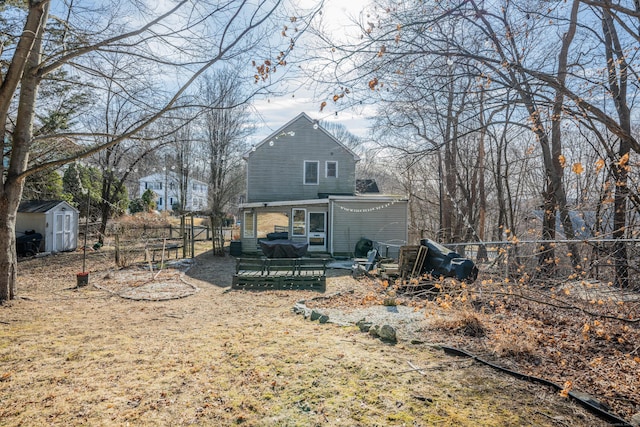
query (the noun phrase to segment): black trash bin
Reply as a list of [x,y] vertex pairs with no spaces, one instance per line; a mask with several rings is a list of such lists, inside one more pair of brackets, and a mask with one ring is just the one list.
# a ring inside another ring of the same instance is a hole
[[33,229],[25,232],[23,236],[18,236],[16,239],[16,251],[18,256],[32,256],[38,253],[43,236],[39,233],[36,233]]
[[231,241],[230,244],[230,255],[233,256],[238,257],[242,255],[242,246],[241,241]]

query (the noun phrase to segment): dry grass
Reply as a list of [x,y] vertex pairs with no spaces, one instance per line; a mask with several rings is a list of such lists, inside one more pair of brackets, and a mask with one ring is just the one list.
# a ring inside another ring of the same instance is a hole
[[487,332],[482,320],[480,318],[480,314],[467,311],[462,311],[458,312],[454,312],[450,317],[434,322],[434,327],[443,329],[467,336],[479,338],[485,336]]
[[[503,376],[467,360],[453,358],[432,347],[401,342],[396,345],[385,345],[354,328],[311,322],[290,312],[295,301],[318,295],[310,292],[271,291],[260,293],[227,291],[234,260],[201,255],[196,266],[184,278],[202,290],[185,299],[156,302],[127,300],[93,286],[73,289],[81,261],[80,254],[64,254],[21,262],[18,294],[25,297],[0,308],[0,422],[3,426],[80,425],[176,426],[180,425],[319,426],[433,426],[605,425],[551,391]],[[98,252],[89,256],[90,283],[95,283],[113,262],[108,252]],[[349,287],[338,275],[329,280],[327,294]],[[409,364],[423,369],[415,371]]]

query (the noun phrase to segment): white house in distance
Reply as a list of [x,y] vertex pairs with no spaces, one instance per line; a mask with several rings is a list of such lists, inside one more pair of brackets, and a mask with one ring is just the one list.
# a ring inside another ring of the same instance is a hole
[[[180,192],[179,175],[174,172],[162,172],[146,176],[139,179],[139,197],[148,189],[156,193],[157,209],[160,211],[171,211],[174,204],[180,202]],[[201,181],[189,178],[187,186],[186,203],[183,209],[189,211],[200,211],[206,209],[207,205],[208,189],[208,185]]]

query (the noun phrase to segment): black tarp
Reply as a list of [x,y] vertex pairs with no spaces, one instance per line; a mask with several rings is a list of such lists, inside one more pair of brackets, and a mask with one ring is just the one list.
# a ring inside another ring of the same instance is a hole
[[424,239],[419,242],[428,248],[427,256],[423,268],[423,272],[431,274],[434,276],[455,277],[459,280],[463,281],[474,282],[478,274],[478,269],[475,265],[472,260],[463,257],[459,254],[429,239]]
[[268,258],[298,258],[307,255],[308,243],[300,243],[291,241],[289,240],[281,239],[279,240],[260,240],[259,243],[264,255]]

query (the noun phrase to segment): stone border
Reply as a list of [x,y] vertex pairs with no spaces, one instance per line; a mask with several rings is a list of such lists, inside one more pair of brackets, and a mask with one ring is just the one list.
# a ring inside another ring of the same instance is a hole
[[[367,333],[374,338],[378,338],[382,341],[389,344],[396,344],[398,341],[395,328],[388,324],[383,324],[379,325],[368,321],[364,318],[355,323],[333,320],[330,319],[329,315],[319,310],[313,309],[306,306],[306,300],[303,299],[295,303],[292,309],[293,313],[302,315],[306,319],[313,321],[317,320],[320,324],[329,323],[333,323],[342,326],[357,326],[361,332]],[[327,296],[323,296],[311,298],[310,301],[327,299],[344,294],[344,291]]]

